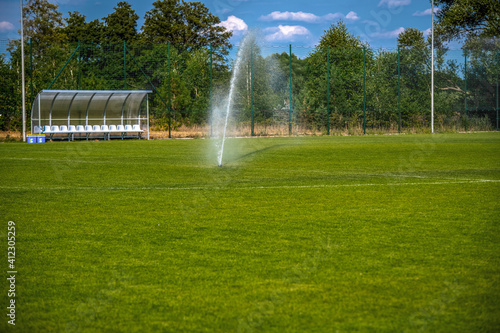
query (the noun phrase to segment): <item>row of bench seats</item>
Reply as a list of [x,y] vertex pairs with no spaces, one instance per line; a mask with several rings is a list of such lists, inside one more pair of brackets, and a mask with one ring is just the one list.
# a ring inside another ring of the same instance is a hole
[[74,134],[85,134],[87,141],[91,134],[103,134],[105,140],[106,138],[109,140],[111,134],[120,134],[122,140],[127,133],[138,133],[139,140],[140,139],[142,131],[139,124],[135,125],[84,125],[70,125],[69,127],[65,125],[57,126],[58,125],[47,126],[43,126],[41,129],[37,126],[34,127],[34,133],[48,134],[51,140],[56,134],[68,134],[68,140],[72,138],[74,139]]

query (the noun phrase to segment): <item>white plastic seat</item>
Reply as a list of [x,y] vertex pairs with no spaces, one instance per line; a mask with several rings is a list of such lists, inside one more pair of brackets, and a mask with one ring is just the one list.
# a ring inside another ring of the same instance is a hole
[[108,126],[109,125],[101,125],[100,130],[104,132],[108,132],[109,131]]
[[71,125],[68,127],[68,131],[71,132],[76,132],[76,127],[75,125]]
[[40,130],[38,126],[34,126],[33,133],[37,133],[36,134],[40,133]]
[[125,125],[125,131],[130,132],[128,131],[133,131],[132,126],[130,125]]
[[50,126],[46,125],[44,126],[43,127],[43,132],[46,133],[50,133],[51,131]]
[[84,126],[82,125],[77,125],[76,127],[76,131],[79,132],[84,132],[85,130]]
[[60,128],[60,132],[68,132],[68,127],[65,125],[61,125]]
[[90,125],[85,125],[85,132],[94,132],[92,130],[92,126]]
[[116,125],[109,125],[109,131],[112,132],[116,132],[117,130]]
[[123,125],[117,125],[117,131],[121,131],[121,132],[125,131],[125,129]]
[[98,125],[93,125],[92,130],[95,132],[99,132],[100,130],[100,126]]
[[51,127],[51,132],[53,133],[57,133],[61,132],[59,130],[59,126],[55,125]]
[[140,125],[136,124],[137,125],[133,125],[133,130],[136,131],[141,132],[142,131],[140,127]]

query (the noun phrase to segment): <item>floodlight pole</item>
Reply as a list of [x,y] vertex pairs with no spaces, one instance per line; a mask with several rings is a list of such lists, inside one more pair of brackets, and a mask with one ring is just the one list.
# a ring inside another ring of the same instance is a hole
[[465,131],[467,131],[467,49],[464,49],[464,92],[465,90],[464,98],[464,102],[465,120]]
[[431,133],[434,133],[434,0],[432,0],[431,15],[432,26],[431,27]]
[[25,79],[24,58],[24,38],[23,17],[23,0],[20,1],[21,9],[21,61],[22,83],[22,115],[23,137],[23,142],[26,142],[26,117],[25,96]]
[[330,70],[329,51],[329,45],[327,45],[327,135],[330,135],[330,94],[329,75]]
[[253,95],[253,44],[251,45],[250,62],[250,85],[251,105],[251,136],[254,136],[254,114]]
[[210,137],[214,136],[213,135],[213,80],[213,48],[211,43],[210,46]]
[[169,133],[168,137],[171,138],[171,76],[170,69],[171,71],[170,64],[170,41],[169,41],[167,46],[168,58],[168,123]]
[[363,134],[366,134],[366,49],[367,48],[363,47]]
[[124,90],[127,90],[127,79],[126,68],[127,70],[126,63],[126,42],[124,39],[123,44],[123,57],[124,71],[123,69],[124,77]]
[[401,133],[401,97],[400,80],[401,76],[400,69],[400,50],[399,45],[397,51],[398,71],[398,133]]
[[289,136],[291,136],[292,132],[292,46],[290,43],[289,50],[289,57],[290,77],[290,88],[289,86],[290,92],[289,111]]

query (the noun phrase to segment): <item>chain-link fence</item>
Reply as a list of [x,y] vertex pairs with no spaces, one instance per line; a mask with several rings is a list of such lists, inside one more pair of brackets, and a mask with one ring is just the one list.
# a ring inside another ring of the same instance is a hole
[[[345,134],[413,132],[431,131],[431,52],[429,48],[403,48],[390,50],[314,48],[296,48],[292,45],[285,47],[273,47],[254,44],[241,58],[243,69],[236,81],[237,87],[232,114],[234,135]],[[234,58],[222,59],[210,46],[184,52],[169,44],[91,44],[87,43],[41,46],[27,42],[25,49],[27,107],[28,113],[35,95],[42,89],[116,90],[148,89],[154,92],[150,99],[152,130],[176,136],[189,135],[189,129],[195,128],[200,135],[209,136],[213,132],[211,119],[214,109],[222,107],[227,95]],[[437,49],[435,53],[434,118],[436,131],[498,130],[499,96],[499,54],[498,45],[465,50],[449,50]],[[0,109],[0,126],[2,130],[19,130],[21,105],[20,52],[15,42],[0,41],[1,62]]]

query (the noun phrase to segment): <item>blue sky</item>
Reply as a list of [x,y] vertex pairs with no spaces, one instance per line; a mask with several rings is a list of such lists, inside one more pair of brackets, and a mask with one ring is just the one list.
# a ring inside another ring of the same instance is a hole
[[[279,49],[292,44],[294,48],[306,51],[315,46],[324,32],[333,23],[340,19],[344,20],[349,30],[375,48],[395,48],[398,33],[409,27],[417,28],[428,35],[431,25],[431,3],[427,0],[319,0],[315,1],[293,0],[198,0],[206,5],[210,11],[220,17],[223,25],[234,32],[232,41],[236,46],[248,29],[259,29],[263,45]],[[49,0],[59,5],[59,10],[66,18],[69,11],[78,11],[86,16],[88,21],[103,17],[112,12],[118,1],[102,0]],[[18,31],[20,27],[20,0],[0,0],[0,40],[19,38]],[[153,0],[129,0],[129,2],[140,17],[139,29],[143,22],[144,14],[152,8]]]

